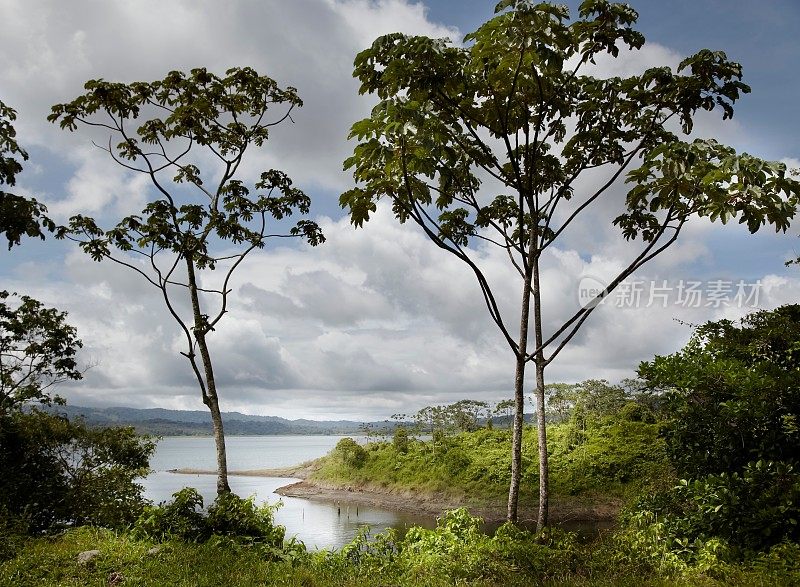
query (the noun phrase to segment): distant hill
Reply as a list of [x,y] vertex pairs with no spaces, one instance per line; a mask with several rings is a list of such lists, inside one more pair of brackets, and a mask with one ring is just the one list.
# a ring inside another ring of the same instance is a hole
[[[46,408],[50,412],[63,414],[70,419],[82,418],[89,426],[133,426],[139,433],[165,436],[188,435],[212,435],[211,415],[205,411],[172,410],[160,408],[142,409],[123,407],[97,408],[66,405]],[[224,412],[223,417],[226,435],[283,435],[334,434],[362,434],[365,423],[346,420],[328,421],[319,421],[304,419],[291,420],[272,416],[256,416],[233,412]],[[393,428],[395,423],[383,422],[370,422],[372,429]]]

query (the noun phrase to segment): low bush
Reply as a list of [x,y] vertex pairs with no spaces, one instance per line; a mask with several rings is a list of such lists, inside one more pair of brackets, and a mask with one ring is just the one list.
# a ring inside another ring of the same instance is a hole
[[147,506],[133,526],[133,536],[160,542],[175,539],[192,542],[205,542],[213,538],[224,538],[239,544],[256,544],[279,549],[283,543],[285,528],[274,524],[273,514],[276,506],[265,505],[257,506],[252,497],[244,499],[232,493],[220,494],[209,507],[207,513],[203,509],[203,498],[194,488],[184,488],[174,494],[171,501],[155,506]]
[[800,541],[800,474],[793,464],[780,462],[758,461],[747,465],[741,473],[724,473],[706,476],[696,480],[683,480],[671,489],[641,498],[624,520],[646,543],[649,535],[659,545],[666,543],[671,552],[687,562],[696,562],[712,549],[723,560],[742,560],[782,543]]
[[210,533],[216,536],[224,536],[239,542],[256,543],[279,549],[283,544],[285,530],[283,526],[275,525],[273,515],[278,505],[256,505],[253,497],[244,499],[232,493],[226,493],[218,496],[208,509],[206,524]]
[[132,428],[90,428],[80,422],[34,410],[29,413],[18,412],[0,416],[0,500],[0,510],[14,518],[24,520],[32,533],[73,525],[92,524],[121,529],[134,521],[144,505],[141,486],[135,480],[146,474],[155,443],[149,438],[136,435]]
[[409,438],[408,431],[403,427],[401,426],[396,428],[393,434],[393,445],[396,450],[400,453],[404,454],[408,452],[409,446]]
[[347,437],[340,440],[334,449],[333,453],[345,466],[356,469],[360,469],[365,464],[368,455],[364,448],[351,438]]
[[156,541],[164,541],[174,538],[190,541],[202,541],[208,538],[206,520],[202,512],[203,506],[203,498],[195,488],[185,488],[173,494],[172,500],[155,506],[147,506],[136,521],[133,527],[133,536],[145,538]]

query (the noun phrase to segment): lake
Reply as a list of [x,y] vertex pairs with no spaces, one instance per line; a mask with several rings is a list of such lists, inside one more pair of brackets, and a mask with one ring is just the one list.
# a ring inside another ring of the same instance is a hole
[[[298,480],[288,478],[229,476],[231,490],[243,497],[255,495],[257,501],[273,503],[280,501],[284,504],[275,514],[275,522],[285,526],[287,538],[294,536],[312,549],[338,548],[352,540],[361,527],[368,525],[374,534],[392,526],[401,530],[413,525],[434,526],[436,522],[430,517],[342,503],[341,514],[335,505],[296,498],[277,496],[274,490]],[[145,497],[157,503],[169,499],[173,493],[184,487],[195,487],[203,496],[207,506],[216,496],[216,475],[188,475],[169,473],[170,469],[187,468],[210,470],[216,469],[214,440],[210,437],[166,437],[159,441],[151,463],[152,473],[141,482],[145,491]],[[293,435],[289,436],[259,436],[249,437],[233,436],[226,438],[229,471],[287,467],[322,456],[331,450],[343,436],[307,436]],[[354,437],[362,443],[364,438]]]

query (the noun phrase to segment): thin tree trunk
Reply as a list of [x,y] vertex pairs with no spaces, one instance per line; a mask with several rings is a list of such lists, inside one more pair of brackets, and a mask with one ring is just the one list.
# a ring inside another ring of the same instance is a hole
[[536,382],[537,430],[539,461],[539,504],[537,522],[537,531],[541,531],[548,524],[549,508],[549,469],[547,449],[547,438],[545,408],[545,383],[544,378],[545,362],[542,347],[543,340],[541,310],[541,299],[538,255],[532,259],[533,271],[534,325],[534,333],[537,351],[535,358]]
[[219,405],[212,366],[204,334],[200,336],[195,334],[203,363],[207,387],[205,402],[211,412],[213,431],[215,441],[218,473],[217,484],[217,494],[230,492],[230,487],[228,483],[228,477],[225,440],[223,422]]
[[531,283],[530,277],[525,277],[523,290],[520,323],[519,345],[516,362],[515,384],[514,388],[515,410],[512,437],[512,451],[511,474],[507,511],[507,521],[518,522],[518,511],[519,491],[521,479],[521,459],[522,437],[524,422],[524,378],[526,361]]
[[547,439],[545,411],[545,397],[544,366],[537,363],[536,370],[537,427],[539,462],[539,504],[537,522],[537,531],[541,530],[548,525],[549,509],[549,467],[547,449]]
[[203,374],[205,381],[205,385],[200,380],[203,401],[211,412],[213,431],[216,449],[217,465],[217,495],[230,492],[228,476],[225,440],[223,423],[220,409],[211,359],[205,336],[208,330],[208,324],[201,312],[193,261],[188,254],[186,259],[189,290],[192,304],[194,324],[193,332],[200,354],[203,366]]

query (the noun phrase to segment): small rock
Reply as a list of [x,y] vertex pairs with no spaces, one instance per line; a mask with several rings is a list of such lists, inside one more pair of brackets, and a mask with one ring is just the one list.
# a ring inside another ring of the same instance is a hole
[[101,554],[99,550],[90,550],[81,552],[77,556],[77,560],[78,564],[84,565],[88,563]]
[[161,546],[157,545],[151,548],[147,551],[147,555],[151,555],[150,556],[158,554],[161,550]]
[[107,582],[110,587],[114,587],[121,584],[125,579],[121,572],[114,571],[109,574]]

